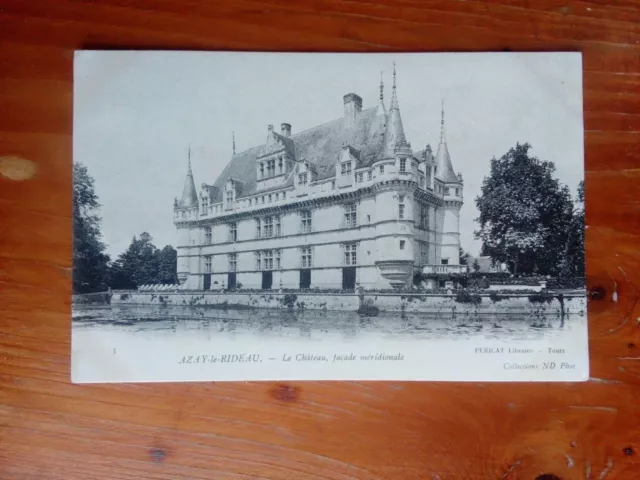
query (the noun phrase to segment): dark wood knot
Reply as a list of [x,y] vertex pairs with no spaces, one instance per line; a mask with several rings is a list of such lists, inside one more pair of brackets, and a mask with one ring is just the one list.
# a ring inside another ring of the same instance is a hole
[[299,392],[297,388],[293,386],[286,384],[277,384],[271,391],[271,395],[276,399],[280,401],[287,402],[292,402],[297,401],[299,396]]
[[535,480],[561,480],[561,477],[558,476],[554,474],[549,473],[545,473],[536,477]]
[[601,300],[605,298],[606,296],[606,291],[603,287],[597,286],[598,287],[594,287],[589,290],[589,295],[590,299],[595,300]]
[[166,458],[167,455],[165,450],[164,449],[156,448],[152,448],[150,452],[151,457],[153,462],[159,463],[163,462]]
[[631,447],[625,447],[623,450],[624,455],[629,456],[630,456],[634,454],[634,449]]

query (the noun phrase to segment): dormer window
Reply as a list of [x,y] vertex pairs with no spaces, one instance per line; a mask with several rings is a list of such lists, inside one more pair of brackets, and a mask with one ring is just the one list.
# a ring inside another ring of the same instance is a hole
[[226,193],[226,200],[228,204],[232,203],[234,199],[234,194],[233,190],[228,190]]
[[260,179],[264,178],[264,163],[261,162],[260,165],[260,176],[259,174]]
[[307,183],[307,173],[300,173],[298,177],[298,183],[301,185],[306,185]]
[[384,165],[380,165],[380,174],[384,174]]
[[341,163],[341,173],[343,176],[352,174],[351,173],[351,162]]
[[280,157],[278,161],[278,170],[279,174],[283,174],[284,172],[284,162],[282,157]]
[[208,197],[202,197],[201,208],[202,206],[202,214],[206,214],[208,209],[209,204],[209,200]]
[[368,180],[372,180],[372,172],[370,169],[367,173],[367,178]]
[[275,159],[271,160],[270,159],[267,163],[267,175],[268,177],[272,177],[275,176],[275,167],[276,169],[275,163]]
[[400,173],[406,173],[406,158],[401,158],[400,161]]

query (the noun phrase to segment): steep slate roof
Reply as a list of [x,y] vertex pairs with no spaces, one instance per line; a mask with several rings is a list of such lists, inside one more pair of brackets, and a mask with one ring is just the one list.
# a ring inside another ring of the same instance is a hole
[[454,171],[453,168],[449,152],[445,141],[441,141],[438,147],[438,150],[436,156],[436,167],[435,178],[436,178],[446,183],[461,183]]
[[[315,165],[317,173],[316,180],[328,179],[335,176],[335,164],[343,145],[348,145],[359,151],[359,160],[358,167],[368,166],[376,160],[381,149],[385,130],[385,115],[378,106],[361,111],[357,116],[355,125],[350,128],[344,128],[344,118],[339,118],[329,122],[286,137],[274,132],[273,135],[284,142],[286,151],[294,150],[296,160],[303,158]],[[229,163],[217,179],[211,192],[216,194],[212,199],[213,203],[221,201],[225,183],[230,178],[242,181],[244,185],[242,194],[237,196],[245,197],[256,193],[256,159],[266,146],[263,144],[233,155]],[[293,184],[293,178],[291,174],[284,183],[273,187],[268,190],[279,189]]]
[[185,179],[182,195],[178,203],[178,207],[183,208],[192,207],[198,204],[198,198],[192,172],[191,163],[189,160],[187,175]]

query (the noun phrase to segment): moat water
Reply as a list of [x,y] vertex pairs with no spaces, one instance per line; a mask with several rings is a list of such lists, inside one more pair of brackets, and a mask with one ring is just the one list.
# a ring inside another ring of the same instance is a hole
[[528,312],[504,314],[489,314],[445,316],[436,314],[383,312],[372,318],[352,312],[309,310],[295,311],[268,309],[214,309],[205,307],[153,306],[73,306],[73,322],[74,332],[91,331],[102,331],[114,334],[182,339],[196,337],[200,340],[223,337],[234,340],[252,337],[266,341],[270,338],[307,339],[311,341],[320,341],[329,338],[339,338],[343,341],[371,338],[376,340],[409,338],[413,340],[442,338],[467,340],[471,337],[519,341],[550,339],[560,331],[567,333],[574,329],[585,329],[586,315],[568,315],[561,319],[558,315],[538,315]]

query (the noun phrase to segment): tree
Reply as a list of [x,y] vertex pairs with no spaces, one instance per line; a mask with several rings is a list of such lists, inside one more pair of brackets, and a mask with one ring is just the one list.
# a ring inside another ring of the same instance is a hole
[[171,246],[167,245],[161,251],[155,247],[151,235],[144,231],[139,237],[134,236],[127,250],[119,256],[117,260],[110,265],[109,276],[109,285],[114,289],[134,289],[142,285],[153,284],[177,284],[177,251]]
[[559,274],[568,234],[567,227],[572,218],[573,204],[568,188],[554,178],[555,166],[551,161],[543,161],[529,155],[530,144],[518,144],[499,159],[492,158],[490,175],[484,179],[480,194],[475,200],[480,213],[478,220],[480,228],[474,233],[483,243],[483,251],[496,263],[507,263],[513,273]]
[[73,278],[72,285],[73,293],[87,293],[101,291],[106,289],[106,276],[109,257],[105,252],[105,246],[102,240],[100,225],[101,219],[98,214],[100,205],[94,187],[94,179],[90,176],[86,167],[82,164],[76,163],[73,167],[73,248],[72,258],[73,266]]
[[177,251],[172,246],[168,245],[161,250],[156,250],[158,269],[158,275],[157,277],[158,283],[165,284],[178,284],[177,269]]
[[459,247],[459,261],[460,265],[468,265],[468,262],[470,254],[462,249],[462,247]]
[[561,263],[561,275],[568,276],[585,277],[585,221],[584,198],[584,180],[578,184],[576,203],[575,201],[571,220],[568,226],[568,235],[565,247],[564,256]]
[[473,263],[472,267],[475,273],[478,273],[481,267],[480,266],[477,258],[476,258]]

